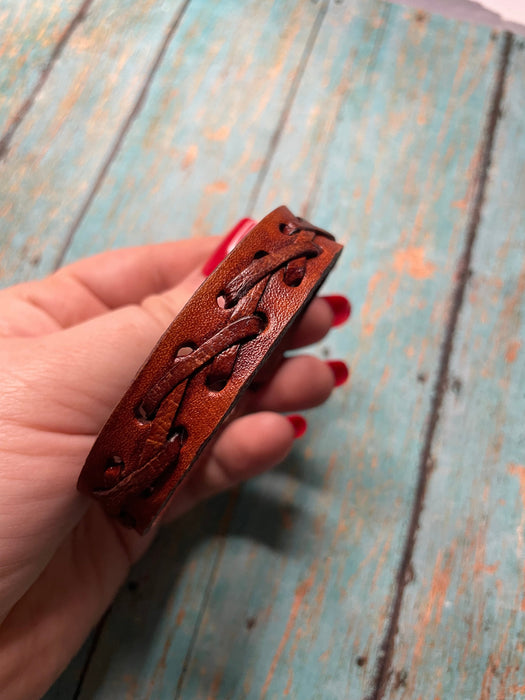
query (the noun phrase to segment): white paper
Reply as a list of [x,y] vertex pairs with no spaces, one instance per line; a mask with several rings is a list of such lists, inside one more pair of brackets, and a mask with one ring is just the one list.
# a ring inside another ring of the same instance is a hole
[[498,30],[508,30],[525,35],[525,0],[480,0],[476,2],[469,0],[398,0],[399,4],[406,5],[460,20],[491,26]]

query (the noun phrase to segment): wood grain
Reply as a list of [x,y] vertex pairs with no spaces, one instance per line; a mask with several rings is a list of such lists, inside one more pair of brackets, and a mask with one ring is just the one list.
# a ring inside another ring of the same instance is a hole
[[0,144],[15,126],[17,121],[27,109],[26,102],[30,102],[35,98],[41,83],[52,66],[63,46],[82,19],[83,6],[90,5],[79,0],[63,0],[43,3],[32,0],[4,0],[0,6],[0,25],[2,29],[0,44]]
[[500,122],[498,126],[488,188],[471,266],[472,274],[454,343],[448,391],[436,437],[432,475],[413,561],[414,579],[407,588],[397,638],[390,684],[384,697],[399,699],[423,697],[489,699],[525,698],[525,673],[523,654],[525,595],[523,537],[525,502],[525,426],[524,417],[525,353],[525,226],[521,204],[525,187],[525,132],[523,118],[525,103],[525,56],[522,49],[513,49]]
[[248,214],[248,202],[289,90],[301,63],[301,57],[320,11],[316,5],[298,0],[285,3],[239,3],[199,0],[191,4],[149,89],[148,99],[140,116],[136,118],[89,211],[81,223],[66,256],[68,261],[97,250],[147,241],[156,241],[227,231],[240,217]]
[[[497,49],[488,32],[391,8],[383,15],[351,4],[329,9],[256,206],[264,210],[280,195],[343,237],[347,245],[342,262],[329,283],[352,297],[356,312],[351,330],[337,334],[323,347],[329,354],[348,359],[353,369],[351,385],[337,393],[326,407],[313,415],[307,444],[282,471],[265,477],[245,490],[233,523],[242,523],[254,541],[229,541],[205,612],[181,696],[193,697],[236,697],[359,698],[371,691],[382,635],[386,627],[414,494],[420,452],[457,264],[463,245],[472,185],[477,173],[478,147],[496,64]],[[273,550],[260,544],[270,516],[263,505],[270,500],[281,514],[282,540]],[[235,584],[242,570],[242,590]]]
[[[326,698],[359,697],[370,689],[377,652],[387,620],[414,491],[420,449],[456,266],[465,233],[471,184],[475,178],[479,144],[499,51],[488,32],[435,19],[421,21],[411,12],[368,3],[332,4],[322,23],[282,133],[275,132],[266,156],[267,177],[260,185],[255,209],[258,216],[282,197],[331,228],[347,242],[346,256],[329,285],[350,294],[357,311],[352,330],[338,333],[319,351],[348,359],[353,367],[352,383],[312,416],[308,440],[281,469],[245,487],[234,511],[227,542],[210,573],[205,595],[199,580],[189,609],[199,611],[190,645],[176,624],[180,609],[167,611],[153,645],[141,646],[139,629],[132,621],[129,598],[117,601],[85,681],[83,696],[133,693],[137,697],[162,697],[177,688],[176,697],[269,697]],[[109,667],[100,681],[108,650],[130,637],[148,660],[140,671],[127,674],[121,665]],[[118,206],[128,230],[137,230],[126,208]],[[79,228],[78,246],[97,230]],[[96,210],[111,211],[103,195]],[[139,169],[138,148],[131,176]],[[102,228],[114,230],[108,218]]]
[[[181,11],[182,0],[165,3],[158,0],[146,0],[140,3],[107,2],[95,0],[84,20],[70,38],[34,104],[15,133],[1,165],[3,173],[0,191],[0,272],[3,285],[46,274],[53,269],[73,223],[117,136],[119,129],[134,106],[165,36]],[[17,46],[23,46],[23,33]]]
[[[164,533],[118,597],[103,626],[93,656],[87,647],[46,697],[95,698],[359,698],[373,690],[374,673],[388,623],[417,481],[417,471],[458,264],[465,240],[486,121],[502,40],[485,30],[369,0],[311,2],[155,1],[110,3],[94,0],[86,19],[74,29],[9,145],[0,192],[0,266],[3,284],[48,273],[58,263],[110,247],[223,231],[243,214],[261,216],[283,201],[346,241],[345,255],[328,287],[350,295],[355,309],[352,325],[331,335],[315,352],[348,360],[353,370],[352,381],[310,416],[310,430],[284,465],[234,493],[205,505]],[[522,620],[523,349],[523,225],[519,197],[524,188],[523,157],[523,54],[515,51],[469,290],[452,361],[453,375],[434,449],[436,464],[416,552],[415,581],[407,589],[388,693],[394,698],[448,697],[520,697]],[[34,27],[49,21],[52,52],[69,5],[55,3],[21,23],[9,59],[22,62]],[[17,84],[8,65],[8,111],[18,109]]]

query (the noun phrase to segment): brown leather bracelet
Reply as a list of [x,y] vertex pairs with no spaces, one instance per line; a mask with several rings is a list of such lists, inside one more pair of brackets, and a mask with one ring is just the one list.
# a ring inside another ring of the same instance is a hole
[[257,224],[198,289],[163,335],[101,431],[88,456],[78,481],[78,489],[93,496],[108,514],[144,534],[161,513],[173,493],[236,404],[260,368],[278,346],[286,332],[308,304],[334,265],[342,249],[330,234],[293,215],[286,207],[279,207]]

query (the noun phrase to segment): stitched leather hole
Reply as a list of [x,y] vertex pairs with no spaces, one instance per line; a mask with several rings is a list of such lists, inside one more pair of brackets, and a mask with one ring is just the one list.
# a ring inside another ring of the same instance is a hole
[[301,279],[296,279],[289,283],[287,283],[287,286],[292,287],[299,287],[302,281],[302,277]]
[[186,441],[188,434],[186,428],[182,425],[178,425],[174,426],[171,426],[166,438],[168,442],[172,442],[179,437],[181,445]]
[[184,357],[193,353],[196,348],[196,345],[189,343],[187,343],[179,348],[176,354],[176,357]]
[[206,378],[206,384],[207,388],[214,392],[219,392],[224,389],[228,382],[229,378],[224,376],[220,375],[209,374]]
[[[175,458],[159,476],[139,494],[142,499],[147,499],[163,488],[172,475],[178,460]],[[178,424],[179,425],[172,425],[166,437],[166,442],[173,442],[178,439],[180,442],[179,452],[186,440],[188,435],[186,428],[182,425]]]
[[[218,306],[222,309],[226,309],[226,300],[222,291],[217,297],[217,302]],[[236,299],[233,303],[228,306],[228,309],[232,308],[239,302]]]
[[115,485],[118,481],[124,465],[123,461],[120,457],[115,455],[110,457],[107,462],[106,467],[104,473],[104,480],[106,488],[110,488]]
[[126,511],[121,511],[118,517],[119,521],[126,527],[130,528],[134,528],[136,525],[136,519],[131,514]]
[[152,418],[148,416],[141,402],[135,409],[135,418],[141,425],[145,425],[151,422]]
[[292,278],[288,280],[285,275],[284,281],[287,286],[292,287],[296,287],[300,286],[301,283],[304,278],[304,274],[296,277],[292,277]]
[[298,230],[293,224],[289,223],[282,223],[284,224],[279,224],[279,232],[284,233],[289,236],[293,233],[294,233]]
[[268,252],[263,250],[259,250],[254,254],[253,259],[259,259],[264,257],[268,255]]
[[256,310],[253,315],[257,317],[261,320],[261,327],[259,332],[260,332],[264,331],[267,327],[269,322],[267,316],[264,312]]

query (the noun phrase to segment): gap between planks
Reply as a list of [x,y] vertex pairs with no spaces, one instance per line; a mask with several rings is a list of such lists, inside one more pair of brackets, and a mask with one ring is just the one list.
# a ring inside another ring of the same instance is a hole
[[72,696],[72,700],[78,700],[85,678],[89,668],[90,661],[98,644],[102,631],[110,612],[111,608],[109,608],[98,623],[95,628],[92,639],[90,643],[86,658],[80,672],[75,691]]
[[479,175],[475,187],[471,211],[467,225],[464,247],[457,266],[457,280],[452,291],[451,305],[441,348],[437,375],[418,470],[418,477],[409,525],[400,565],[398,570],[391,614],[380,649],[371,693],[367,700],[382,700],[391,674],[391,664],[405,588],[413,576],[412,561],[420,519],[424,506],[427,487],[433,465],[432,452],[434,439],[449,378],[449,366],[452,353],[455,333],[465,296],[466,287],[470,276],[470,267],[488,182],[488,176],[497,127],[499,122],[513,40],[510,32],[505,32],[497,69],[494,88],[489,106],[480,153]]
[[[264,161],[249,199],[248,211],[252,211],[254,207],[268,173],[274,155],[303,77],[323,21],[328,9],[328,0],[322,3],[309,34],[293,80],[285,100],[282,111],[269,143]],[[225,540],[233,515],[234,508],[240,496],[240,490],[237,489],[230,500],[224,520],[224,526],[220,529],[223,540],[216,553],[213,564],[200,607],[198,616],[186,654],[181,673],[178,680],[174,700],[180,700],[186,677],[187,671],[216,579],[224,550]]]
[[[187,10],[191,0],[186,0],[172,21],[135,102],[124,122],[103,164],[85,201],[71,226],[65,241],[56,258],[54,266],[55,271],[61,266],[73,239],[105,179],[111,165],[120,150],[125,137],[146,101],[151,83]],[[288,93],[280,116],[270,141],[264,161],[250,197],[248,210],[252,210],[256,202],[267,175],[274,155],[303,77],[324,19],[328,10],[329,0],[325,0],[319,9],[309,34],[293,80]],[[230,500],[218,534],[223,537],[223,543],[218,547],[206,587],[193,633],[185,658],[181,674],[178,681],[174,700],[179,700],[183,688],[187,670],[215,581],[224,549],[224,542],[233,514],[234,507],[239,497],[237,489]],[[82,691],[82,687],[100,635],[107,619],[107,613],[98,626],[79,679],[74,698],[78,698]],[[89,5],[93,0],[85,0]]]
[[[464,248],[458,264],[457,281],[452,294],[452,302],[440,355],[439,368],[418,470],[419,474],[410,522],[401,562],[396,579],[396,587],[390,620],[381,647],[380,655],[377,661],[372,693],[368,700],[379,700],[383,698],[390,672],[390,666],[405,587],[409,580],[413,553],[432,463],[431,457],[434,437],[448,380],[449,366],[455,333],[470,273],[469,269],[483,205],[495,135],[499,119],[512,43],[512,34],[505,33],[481,151],[480,171],[467,230]],[[97,194],[133,122],[145,104],[151,83],[180,24],[191,0],[186,0],[173,19],[136,100],[117,136],[86,199],[72,225],[64,243],[56,258],[55,269],[61,265],[75,234]],[[270,141],[267,152],[249,201],[249,208],[253,209],[269,169],[328,8],[328,0],[321,5],[309,35],[280,117]],[[30,109],[73,33],[85,17],[93,0],[85,0],[60,37],[37,83],[16,114],[0,141],[0,159],[6,155],[13,136]],[[223,547],[219,547],[204,597],[196,627],[193,642],[198,632],[221,557]],[[98,638],[96,634],[81,675],[75,697],[80,693],[85,674]],[[176,698],[180,697],[184,682],[186,668],[192,652],[193,643],[190,643],[184,667],[177,687]],[[230,503],[230,516],[221,530],[225,535],[231,516],[232,508]],[[105,621],[104,617],[99,626],[99,633]]]
[[160,66],[172,40],[187,10],[191,0],[185,0],[184,4],[177,11],[170,24],[163,40],[147,74],[141,89],[129,113],[125,119],[107,156],[86,198],[73,222],[57,255],[53,268],[57,270],[62,264],[73,239],[103,183],[110,168],[121,148],[124,140],[134,121],[140,113],[146,101],[150,87],[156,73]]
[[[371,52],[366,66],[364,82],[365,86],[369,84],[371,75],[375,67],[380,48],[383,42],[387,26],[392,8],[391,4],[385,2],[381,6],[381,17],[383,21],[377,32]],[[316,170],[312,179],[312,184],[307,195],[305,207],[298,213],[305,218],[309,219],[310,213],[314,210],[317,203],[317,196],[325,170],[325,161],[324,158]],[[342,92],[336,112],[338,116],[342,110],[342,106],[347,98],[346,94]]]
[[271,164],[279,143],[286,123],[288,119],[297,93],[313,50],[316,41],[324,19],[328,10],[329,0],[325,0],[322,4],[317,14],[308,37],[294,77],[283,107],[281,114],[271,138],[263,163],[258,173],[256,181],[249,199],[247,210],[252,212],[259,197],[261,190],[269,171]]
[[5,132],[0,139],[0,161],[7,156],[11,142],[17,130],[33,105],[38,95],[44,86],[51,73],[54,66],[60,57],[66,45],[74,32],[87,16],[88,11],[94,0],[84,0],[68,25],[67,25],[52,51],[48,60],[44,66],[37,82],[12,119]]
[[[283,108],[269,143],[265,157],[249,199],[248,211],[253,211],[263,185],[268,173],[283,131],[305,72],[324,19],[328,10],[329,0],[324,0],[316,16],[309,34],[295,74],[288,93],[284,102]],[[182,670],[178,680],[174,700],[180,700],[183,689],[187,671],[216,579],[224,550],[225,539],[218,548],[202,600],[190,643],[187,650]],[[229,503],[225,520],[225,527],[221,528],[223,537],[226,537],[233,515],[233,510],[240,496],[240,489],[237,489]]]
[[240,486],[232,492],[230,497],[220,524],[217,533],[221,540],[217,548],[209,577],[204,592],[198,614],[188,648],[185,655],[183,664],[176,688],[173,700],[180,700],[188,669],[193,653],[212,591],[216,582],[220,564],[226,543],[226,538],[234,513],[234,511],[240,496]]
[[[266,178],[285,125],[288,118],[311,55],[322,24],[327,12],[329,0],[325,0],[322,4],[310,31],[293,80],[285,100],[283,108],[267,149],[267,151],[249,200],[248,210],[252,212]],[[240,496],[240,489],[236,489],[233,496],[228,505],[227,514],[225,518],[225,527],[221,528],[223,540],[217,550],[210,575],[206,586],[193,632],[185,657],[181,673],[178,680],[174,700],[180,700],[189,666],[212,591],[214,587],[225,546],[225,540],[233,515],[234,508]]]

